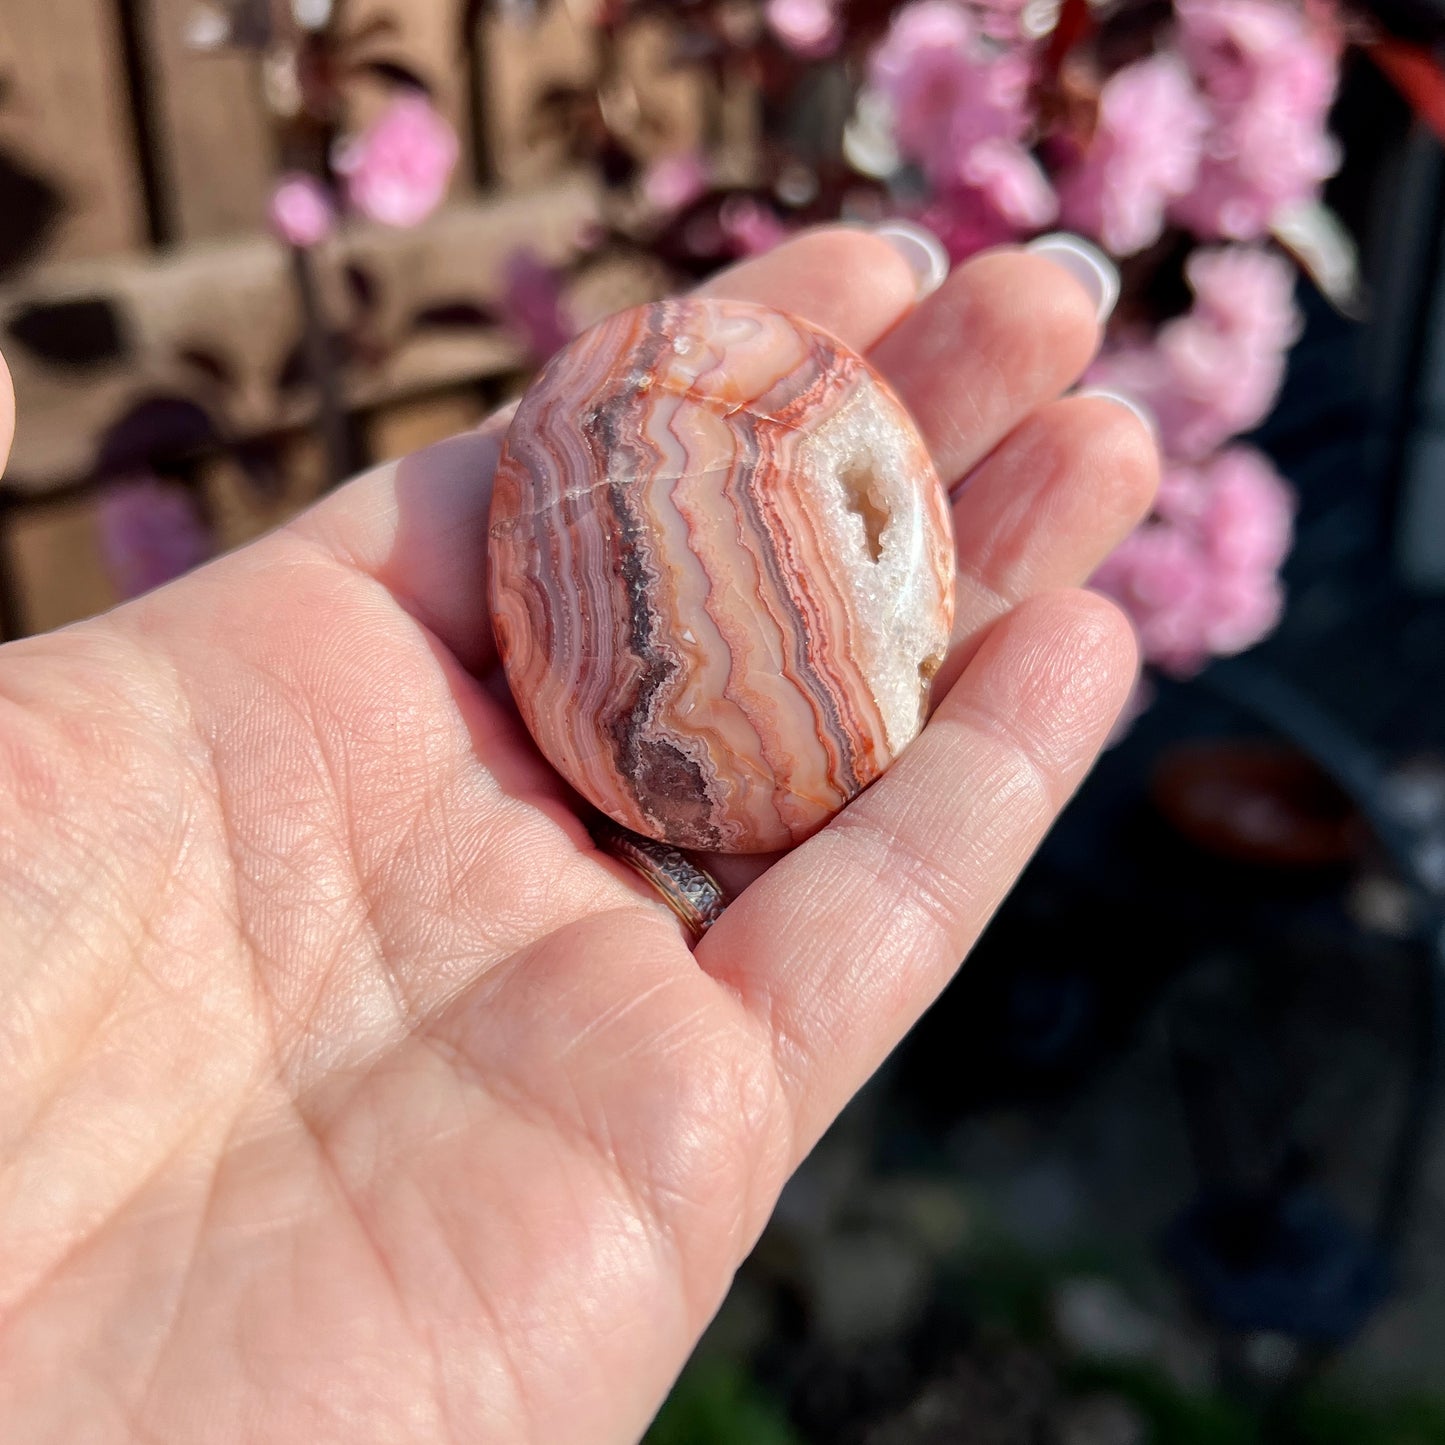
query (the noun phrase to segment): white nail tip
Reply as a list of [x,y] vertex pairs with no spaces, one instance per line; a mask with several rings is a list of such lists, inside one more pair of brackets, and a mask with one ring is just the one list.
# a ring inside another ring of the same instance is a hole
[[924,226],[905,220],[891,220],[874,227],[874,233],[894,247],[907,261],[915,276],[919,300],[936,292],[948,277],[951,267],[950,257],[938,237]]
[[1112,314],[1120,296],[1120,279],[1118,270],[1106,255],[1090,242],[1070,233],[1055,233],[1035,239],[1026,249],[1049,260],[1068,272],[1085,288],[1095,303],[1097,319],[1102,326]]
[[1077,394],[1078,396],[1106,400],[1126,409],[1134,415],[1157,442],[1159,434],[1157,421],[1150,409],[1142,403],[1122,392],[1102,387],[1082,388]]

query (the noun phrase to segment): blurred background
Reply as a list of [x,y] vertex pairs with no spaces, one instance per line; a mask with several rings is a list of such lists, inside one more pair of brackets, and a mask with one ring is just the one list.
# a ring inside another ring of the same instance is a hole
[[1091,380],[1146,406],[1157,422],[1167,474],[1156,512],[1094,579],[1134,617],[1149,665],[1128,723],[954,986],[804,1166],[649,1438],[756,1445],[1143,1445],[1147,1442],[1445,1442],[1445,656],[1445,97],[1437,0],[1348,9],[1329,0],[534,0],[6,0],[0,19],[0,340],[19,394],[19,436],[0,494],[0,630],[7,639],[65,624],[153,586],[280,522],[350,473],[474,424],[591,319],[689,282],[816,221],[908,217],[934,228],[956,258],[1059,228],[1086,234],[1119,262],[1124,295]]

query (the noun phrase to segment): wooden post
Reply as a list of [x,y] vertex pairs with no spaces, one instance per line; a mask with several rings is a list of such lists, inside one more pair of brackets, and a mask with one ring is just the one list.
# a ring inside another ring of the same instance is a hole
[[186,43],[186,28],[197,8],[193,0],[129,0],[138,7],[137,22],[142,45],[143,82],[148,88],[157,149],[157,171],[163,185],[167,238],[182,241],[246,234],[262,226],[276,164],[276,149],[270,121],[262,99],[259,56],[236,50],[197,52]]
[[0,116],[0,146],[61,190],[63,211],[46,247],[46,258],[97,256],[143,244],[147,231],[136,143],[128,107],[128,90],[122,44],[112,8],[95,0],[4,1],[0,8],[0,73],[8,85]]

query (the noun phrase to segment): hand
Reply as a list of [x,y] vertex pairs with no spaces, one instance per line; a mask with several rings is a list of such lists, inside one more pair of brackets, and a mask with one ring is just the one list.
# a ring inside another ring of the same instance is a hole
[[785,306],[869,352],[911,407],[957,495],[960,621],[934,719],[896,766],[821,834],[753,877],[735,862],[730,882],[748,885],[694,954],[674,918],[633,874],[595,851],[568,792],[532,748],[500,680],[484,607],[485,526],[500,422],[360,478],[281,531],[107,617],[0,649],[0,1439],[34,1445],[86,1442],[628,1442],[641,1434],[768,1216],[782,1183],[838,1111],[942,988],[1098,750],[1136,675],[1131,629],[1110,605],[1076,587],[1147,509],[1157,475],[1152,440],[1128,410],[1106,399],[1064,398],[1099,342],[1093,303],[1075,278],[1042,256],[1007,250],[975,259],[921,305],[904,258],[877,235],[817,231],[722,276],[711,291]]

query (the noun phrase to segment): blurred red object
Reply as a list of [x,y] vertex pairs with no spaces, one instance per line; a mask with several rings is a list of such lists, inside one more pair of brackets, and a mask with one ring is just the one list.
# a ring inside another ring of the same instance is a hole
[[1376,65],[1395,86],[1418,116],[1441,140],[1445,140],[1445,70],[1430,49],[1401,40],[1383,39],[1366,45],[1366,50]]
[[1305,755],[1283,744],[1262,741],[1222,740],[1180,745],[1167,753],[1155,770],[1150,793],[1157,808],[1172,828],[1204,851],[1233,861],[1262,866],[1303,869],[1335,867],[1350,862],[1359,852],[1364,826],[1348,796]]

